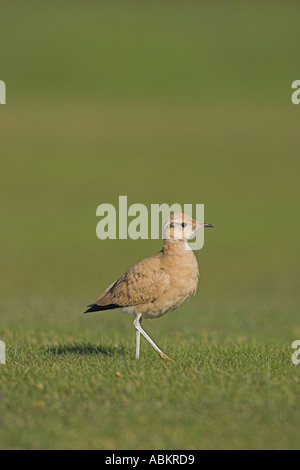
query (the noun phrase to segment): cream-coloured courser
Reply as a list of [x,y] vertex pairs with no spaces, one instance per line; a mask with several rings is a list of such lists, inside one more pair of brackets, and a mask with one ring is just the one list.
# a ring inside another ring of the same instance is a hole
[[120,278],[109,286],[101,295],[94,304],[88,306],[88,310],[83,313],[119,308],[125,313],[135,315],[134,325],[136,329],[136,359],[139,359],[140,341],[140,333],[145,337],[162,359],[171,360],[158,347],[141,327],[142,318],[149,319],[157,318],[175,309],[190,298],[196,292],[199,276],[198,264],[195,255],[188,244],[188,240],[193,237],[196,231],[203,227],[214,227],[210,224],[200,223],[185,214],[177,213],[169,217],[166,221],[163,228],[164,242],[162,250],[153,256],[143,259],[134,265]]

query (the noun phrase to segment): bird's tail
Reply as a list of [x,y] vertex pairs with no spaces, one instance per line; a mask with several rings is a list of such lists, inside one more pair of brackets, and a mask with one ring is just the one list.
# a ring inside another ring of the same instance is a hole
[[113,309],[118,308],[120,308],[120,306],[115,304],[101,305],[99,305],[96,303],[89,305],[87,310],[83,313],[85,314],[86,313],[100,311]]

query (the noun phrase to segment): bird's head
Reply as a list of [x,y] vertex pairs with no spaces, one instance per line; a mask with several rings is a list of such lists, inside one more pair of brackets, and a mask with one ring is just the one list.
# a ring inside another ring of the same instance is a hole
[[213,225],[206,223],[201,223],[193,219],[186,214],[182,213],[175,213],[170,216],[165,222],[163,228],[163,235],[164,239],[170,239],[186,241],[194,237],[197,230],[204,227],[213,227]]

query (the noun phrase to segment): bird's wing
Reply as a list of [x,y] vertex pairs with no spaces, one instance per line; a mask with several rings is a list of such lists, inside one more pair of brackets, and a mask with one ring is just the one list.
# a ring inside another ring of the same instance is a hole
[[123,307],[131,306],[153,302],[168,288],[169,282],[169,276],[161,267],[160,259],[158,255],[148,258],[142,260],[133,266],[120,278],[115,282],[109,286],[97,300],[96,304],[100,306],[113,305]]

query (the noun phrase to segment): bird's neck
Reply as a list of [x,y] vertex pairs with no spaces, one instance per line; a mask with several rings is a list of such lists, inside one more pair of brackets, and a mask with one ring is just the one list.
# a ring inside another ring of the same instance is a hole
[[180,256],[189,256],[194,255],[192,250],[187,241],[185,240],[165,239],[163,245],[162,252],[165,254],[172,254]]

